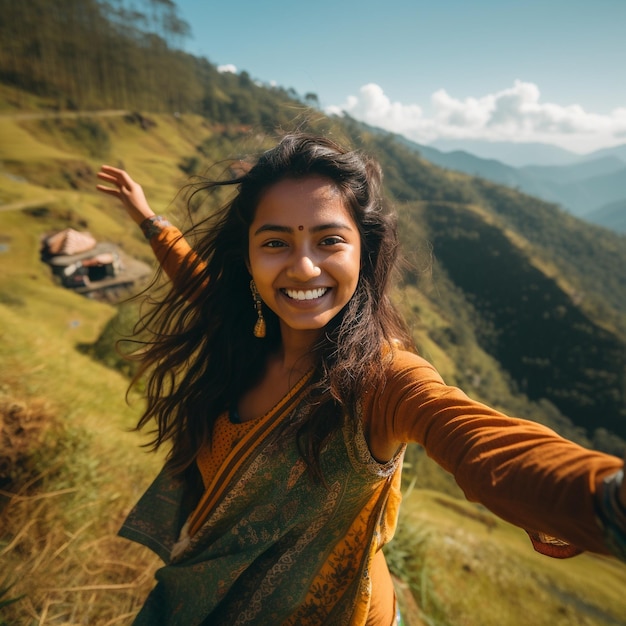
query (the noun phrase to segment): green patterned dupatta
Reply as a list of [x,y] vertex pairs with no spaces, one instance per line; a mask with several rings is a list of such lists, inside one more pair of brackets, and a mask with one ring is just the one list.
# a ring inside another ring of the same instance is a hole
[[203,512],[196,533],[181,539],[183,484],[163,471],[132,512],[119,534],[149,546],[167,562],[156,574],[157,584],[134,622],[139,625],[249,624],[275,626],[279,624],[362,624],[366,618],[371,590],[368,566],[385,536],[385,509],[389,493],[396,491],[404,448],[386,465],[373,461],[364,438],[361,422],[346,419],[343,428],[335,433],[323,450],[320,459],[326,485],[313,481],[296,447],[296,432],[307,416],[304,388],[263,418],[274,425],[265,424],[262,435],[234,462],[224,464],[228,469],[222,486]]

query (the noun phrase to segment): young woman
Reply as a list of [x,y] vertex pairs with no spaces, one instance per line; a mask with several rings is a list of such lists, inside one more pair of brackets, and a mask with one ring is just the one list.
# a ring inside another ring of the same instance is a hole
[[204,191],[227,184],[236,191],[233,201],[197,228],[199,242],[192,250],[179,231],[151,210],[139,185],[124,171],[103,165],[100,190],[121,200],[130,215],[143,229],[174,286],[148,321],[153,334],[143,349],[148,405],[138,427],[156,422],[154,445],[171,444],[167,465],[129,517],[120,534],[153,548],[167,564],[155,574],[158,582],[138,616],[136,624],[392,625],[396,618],[393,588],[381,549],[393,534],[398,517],[401,462],[407,441],[417,442],[455,478],[468,497],[528,531],[537,549],[553,556],[568,556],[585,549],[626,558],[626,487],[622,480],[622,460],[577,446],[536,423],[507,417],[446,385],[431,365],[415,354],[409,334],[389,299],[388,288],[398,246],[394,218],[382,201],[380,168],[372,160],[317,136],[289,135],[236,179],[207,184]]

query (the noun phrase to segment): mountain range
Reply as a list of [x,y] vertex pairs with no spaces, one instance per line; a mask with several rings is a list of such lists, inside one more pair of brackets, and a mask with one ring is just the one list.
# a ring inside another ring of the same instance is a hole
[[[551,146],[540,144],[523,144],[476,142],[436,142],[432,145],[422,145],[403,138],[398,138],[427,160],[442,167],[482,178],[517,189],[522,192],[556,204],[576,216],[620,233],[626,233],[626,144],[604,149],[582,156]],[[544,164],[526,164],[531,157]],[[452,146],[458,147],[450,151],[442,150]]]
[[570,165],[587,162],[605,156],[614,154],[626,161],[626,143],[611,147],[599,149],[585,154],[579,154],[552,144],[532,142],[493,141],[465,139],[437,139],[428,145],[443,152],[464,151],[485,159],[493,159],[514,167],[524,167],[530,165],[553,166]]

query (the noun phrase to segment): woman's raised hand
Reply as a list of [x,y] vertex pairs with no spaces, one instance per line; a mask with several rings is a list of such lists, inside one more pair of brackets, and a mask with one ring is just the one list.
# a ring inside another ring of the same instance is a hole
[[137,224],[141,224],[145,220],[155,215],[154,211],[150,207],[147,201],[142,187],[131,178],[125,170],[106,165],[102,165],[100,170],[96,176],[102,180],[115,186],[113,187],[106,185],[99,184],[96,188],[103,193],[114,196],[120,200],[126,209],[129,215]]

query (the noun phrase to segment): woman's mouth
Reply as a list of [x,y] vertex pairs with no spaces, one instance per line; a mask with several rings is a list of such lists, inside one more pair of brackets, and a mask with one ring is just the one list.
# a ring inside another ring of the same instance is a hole
[[282,289],[281,291],[290,298],[294,300],[303,301],[308,300],[312,300],[320,298],[326,294],[329,290],[329,288],[318,288],[314,289],[303,290],[289,289]]

